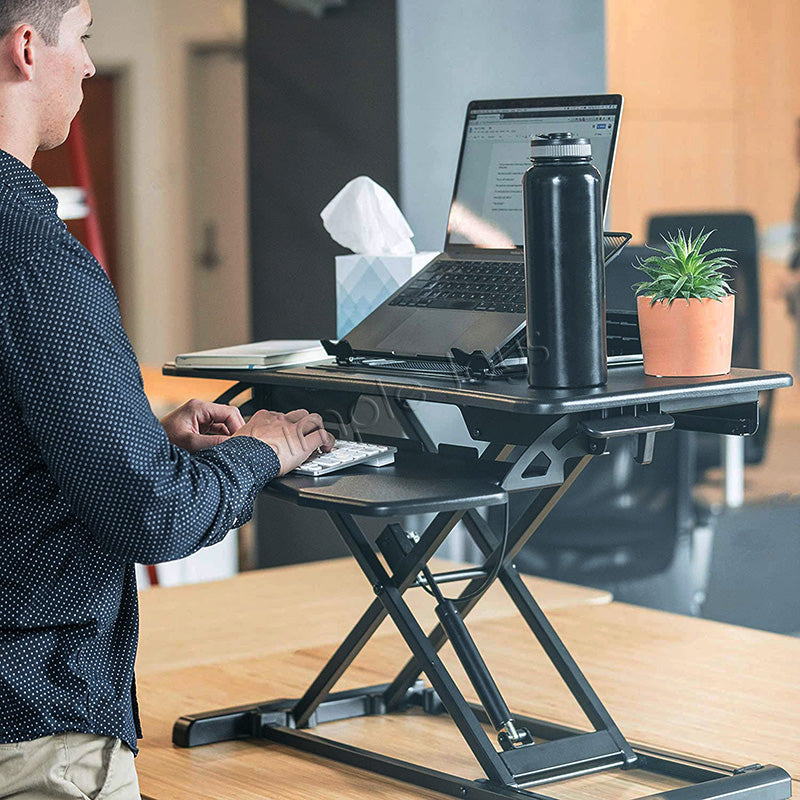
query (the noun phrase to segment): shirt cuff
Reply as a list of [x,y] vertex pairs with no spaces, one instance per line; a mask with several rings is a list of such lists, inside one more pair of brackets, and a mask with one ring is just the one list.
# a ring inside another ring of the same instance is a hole
[[[230,438],[214,447],[199,451],[193,456],[199,460],[215,466],[229,477],[231,494],[227,494],[227,490],[223,489],[224,512],[217,526],[220,532],[244,525],[252,517],[255,500],[259,492],[280,473],[281,465],[276,453],[270,446],[255,438],[243,435]],[[208,542],[214,543],[215,539]]]
[[272,480],[279,475],[281,467],[279,459],[273,448],[262,441],[253,437],[244,435],[229,438],[212,449],[251,469],[254,482],[255,493],[259,492]]

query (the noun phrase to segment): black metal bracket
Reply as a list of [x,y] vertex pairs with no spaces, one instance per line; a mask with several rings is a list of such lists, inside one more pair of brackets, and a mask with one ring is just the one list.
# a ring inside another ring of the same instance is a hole
[[458,365],[465,368],[470,379],[475,380],[495,380],[518,374],[525,371],[525,365],[503,366],[491,360],[483,350],[475,350],[469,353],[458,348],[451,348],[452,359]]
[[375,540],[378,548],[383,555],[390,569],[395,573],[401,566],[403,561],[413,549],[414,545],[419,542],[419,536],[414,539],[397,523],[389,523]]
[[568,466],[571,461],[588,455],[585,442],[579,437],[575,420],[565,416],[557,419],[528,446],[524,450],[516,459],[503,480],[502,487],[508,491],[516,491],[528,489],[539,489],[563,484],[568,473]]
[[354,351],[348,340],[342,339],[336,342],[326,339],[322,339],[321,343],[327,354],[327,355],[335,357],[337,364],[341,366],[347,366],[352,364],[354,356]]
[[677,413],[673,413],[676,428],[686,430],[731,435],[745,436],[754,434],[758,430],[759,422],[759,408],[758,401],[753,402]]

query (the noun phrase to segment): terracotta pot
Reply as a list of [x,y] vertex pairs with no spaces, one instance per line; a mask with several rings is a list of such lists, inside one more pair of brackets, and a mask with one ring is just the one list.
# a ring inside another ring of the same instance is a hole
[[667,377],[685,377],[718,375],[730,372],[734,315],[734,295],[728,295],[721,301],[710,299],[676,299],[671,304],[666,301],[658,301],[651,306],[651,298],[641,296],[637,298],[638,313],[644,360],[644,370],[647,375]]

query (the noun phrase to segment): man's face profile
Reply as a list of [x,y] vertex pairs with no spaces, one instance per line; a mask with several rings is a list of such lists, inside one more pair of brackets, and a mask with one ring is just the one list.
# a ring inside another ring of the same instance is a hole
[[92,22],[92,15],[88,0],[82,0],[79,4],[68,10],[61,21],[57,45],[48,46],[40,36],[36,36],[38,60],[36,67],[36,79],[40,86],[37,95],[40,125],[39,149],[46,150],[59,146],[67,139],[71,123],[78,111],[83,99],[82,81],[95,73],[95,68],[87,52],[86,43],[89,28]]

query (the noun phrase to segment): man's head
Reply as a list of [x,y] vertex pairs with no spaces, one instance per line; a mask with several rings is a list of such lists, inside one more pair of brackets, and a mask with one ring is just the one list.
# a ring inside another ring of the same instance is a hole
[[21,24],[28,23],[36,30],[48,46],[57,46],[59,39],[60,26],[65,13],[78,4],[80,0],[0,0],[0,39]]
[[83,97],[82,82],[96,71],[87,52],[85,42],[92,19],[88,0],[0,0],[0,113],[2,141],[22,140],[17,149],[23,152],[31,150],[30,159],[37,149],[50,149],[63,143],[68,136],[70,125],[80,107]]

